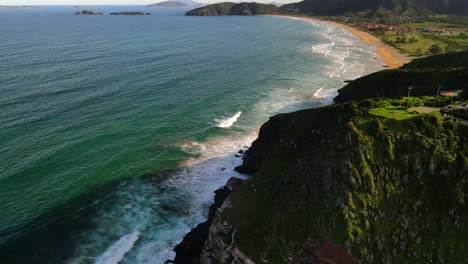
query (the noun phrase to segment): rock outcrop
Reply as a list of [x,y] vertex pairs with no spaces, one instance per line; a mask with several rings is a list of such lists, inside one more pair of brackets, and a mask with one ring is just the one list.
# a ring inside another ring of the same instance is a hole
[[113,12],[109,14],[112,15],[123,15],[127,16],[128,15],[151,15],[151,13],[138,11],[124,11],[120,12]]
[[211,253],[218,255],[224,254],[224,248],[214,247],[220,244],[221,234],[216,231],[222,229],[222,225],[218,222],[219,216],[222,212],[222,208],[226,207],[228,203],[227,199],[231,192],[235,190],[242,184],[242,180],[237,178],[230,178],[224,187],[215,191],[214,203],[210,207],[207,221],[199,224],[186,235],[181,243],[176,246],[174,250],[176,254],[174,261],[168,261],[168,263],[187,264],[209,263],[207,262],[211,257]]
[[103,15],[103,13],[102,12],[98,12],[87,10],[81,10],[83,11],[79,11],[75,12],[75,15]]

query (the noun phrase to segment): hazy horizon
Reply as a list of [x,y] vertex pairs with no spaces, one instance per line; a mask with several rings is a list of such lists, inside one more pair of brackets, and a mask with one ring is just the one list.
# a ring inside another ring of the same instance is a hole
[[[133,1],[123,0],[102,0],[98,2],[91,0],[83,0],[69,1],[65,2],[62,0],[41,0],[33,1],[25,0],[27,1],[19,0],[13,0],[9,1],[1,1],[0,5],[11,5],[15,6],[28,5],[146,5],[159,2],[166,1],[164,0],[146,0],[137,2]],[[286,3],[296,2],[295,1],[283,0],[272,1],[268,0],[258,0],[254,2],[267,3],[271,2]],[[196,0],[197,2],[208,3],[224,2],[225,1],[207,0]],[[238,1],[231,1],[234,2],[240,2]]]

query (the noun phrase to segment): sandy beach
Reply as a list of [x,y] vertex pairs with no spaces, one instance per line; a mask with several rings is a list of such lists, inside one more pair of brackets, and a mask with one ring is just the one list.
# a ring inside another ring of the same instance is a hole
[[364,43],[375,46],[377,49],[377,54],[381,59],[388,67],[392,69],[397,68],[411,61],[412,58],[402,53],[396,49],[386,44],[381,40],[377,37],[353,27],[343,24],[335,22],[317,19],[316,18],[297,16],[275,15],[276,17],[280,17],[294,19],[308,20],[316,22],[321,22],[325,23],[344,29],[348,31],[363,41]]

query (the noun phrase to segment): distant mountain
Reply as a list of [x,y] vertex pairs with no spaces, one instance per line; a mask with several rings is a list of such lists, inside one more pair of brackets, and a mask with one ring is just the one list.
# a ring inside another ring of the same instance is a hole
[[336,16],[349,15],[355,17],[360,17],[370,19],[379,19],[382,21],[398,21],[411,20],[418,17],[429,15],[436,13],[441,14],[468,15],[468,0],[351,0],[305,0],[301,2],[288,4],[277,7],[273,4],[262,4],[253,2],[249,3],[237,3],[227,2],[209,5],[187,12],[186,15],[205,16],[232,15],[279,14],[277,13],[290,14],[303,14],[321,16]]
[[0,9],[6,9],[21,8],[38,8],[38,6],[30,5],[13,6],[10,6],[0,5]]
[[165,1],[152,4],[148,5],[148,7],[182,7],[197,6],[201,6],[205,4],[198,2],[190,0],[168,0],[170,1]]
[[147,6],[149,7],[186,7],[191,6],[187,4],[179,1],[164,1],[162,2],[157,3],[149,5]]
[[271,4],[276,6],[279,7],[285,4],[283,3],[273,2],[269,2],[265,4]]
[[347,0],[305,0],[301,2],[283,5],[280,9],[286,13],[292,13],[330,16],[331,15],[343,15],[351,13],[361,12],[369,16],[376,16],[388,14],[399,15],[417,15],[433,13],[468,15],[468,0],[355,0],[351,1]]
[[255,15],[276,14],[280,13],[279,9],[274,5],[270,4],[264,4],[252,2],[250,3],[239,3],[226,2],[222,3],[214,4],[192,10],[187,12],[186,15],[191,16],[212,16],[235,15]]
[[201,6],[206,5],[206,4],[199,2],[191,0],[179,0],[179,1],[187,4],[191,6]]

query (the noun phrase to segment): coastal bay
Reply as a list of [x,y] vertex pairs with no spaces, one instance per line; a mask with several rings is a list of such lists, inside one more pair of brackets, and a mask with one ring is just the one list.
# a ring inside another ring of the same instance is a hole
[[351,33],[365,43],[376,47],[380,59],[385,63],[388,68],[393,69],[400,67],[412,60],[411,57],[390,46],[377,37],[369,33],[348,25],[331,21],[310,17],[299,16],[285,15],[273,15],[273,16],[292,19],[298,19],[306,21],[325,23],[341,28]]
[[[205,220],[207,210],[213,198],[212,193],[232,176],[243,177],[232,170],[242,162],[236,155],[239,149],[250,144],[257,136],[258,129],[271,115],[329,104],[343,82],[382,69],[382,63],[375,59],[375,48],[355,40],[353,36],[331,26],[269,17],[220,17],[215,20],[183,16],[184,10],[141,8],[154,16],[136,16],[130,20],[107,16],[78,17],[74,15],[75,10],[65,7],[50,7],[50,14],[46,8],[28,10],[28,20],[21,16],[23,11],[5,12],[0,19],[9,26],[0,29],[7,38],[1,43],[2,73],[1,134],[5,151],[1,153],[2,171],[0,176],[1,254],[5,261],[28,263],[28,257],[34,257],[35,263],[59,263],[65,260],[109,260],[113,253],[123,263],[162,262],[173,257],[173,248],[193,226]],[[96,12],[125,11],[128,7],[93,8]],[[15,51],[19,44],[24,45],[22,54]],[[337,46],[330,46],[329,38],[335,38]],[[56,24],[57,16],[64,22]],[[42,25],[34,29],[29,25]]]

